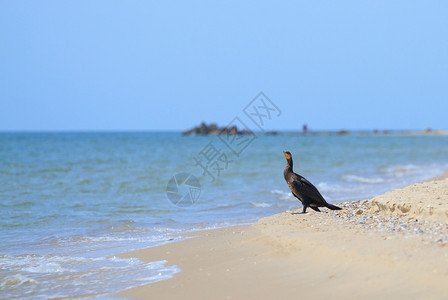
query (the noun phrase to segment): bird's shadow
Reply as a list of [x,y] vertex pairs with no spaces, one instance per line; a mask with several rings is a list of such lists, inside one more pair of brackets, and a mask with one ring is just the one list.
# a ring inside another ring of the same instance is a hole
[[309,212],[295,212],[291,213],[292,215],[301,214],[306,214]]

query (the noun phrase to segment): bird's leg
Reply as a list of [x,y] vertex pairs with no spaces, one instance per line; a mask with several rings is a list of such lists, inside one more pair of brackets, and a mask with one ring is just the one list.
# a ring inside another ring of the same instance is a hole
[[305,205],[303,205],[303,209],[302,213],[305,214],[306,212],[307,206]]

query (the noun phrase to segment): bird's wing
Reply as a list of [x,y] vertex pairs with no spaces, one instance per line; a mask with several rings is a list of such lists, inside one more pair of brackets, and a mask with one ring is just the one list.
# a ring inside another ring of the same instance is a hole
[[307,198],[311,200],[319,203],[323,205],[326,204],[326,201],[314,185],[306,179],[302,177],[298,178],[293,181],[293,185],[298,192],[300,193],[303,198]]

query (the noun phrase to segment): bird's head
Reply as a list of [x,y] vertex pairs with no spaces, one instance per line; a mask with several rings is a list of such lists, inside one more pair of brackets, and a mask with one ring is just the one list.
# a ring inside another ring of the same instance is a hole
[[288,151],[283,151],[283,153],[286,159],[288,160],[292,159],[292,156],[290,152]]

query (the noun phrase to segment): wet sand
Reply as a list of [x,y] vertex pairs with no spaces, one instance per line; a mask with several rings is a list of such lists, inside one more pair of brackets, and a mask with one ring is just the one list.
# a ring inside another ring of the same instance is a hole
[[168,260],[167,265],[177,265],[182,271],[170,279],[127,290],[117,296],[139,299],[248,299],[293,299],[309,297],[316,299],[331,297],[341,298],[394,299],[398,298],[417,299],[445,299],[448,294],[448,217],[448,178],[434,180],[395,190],[370,200],[338,204],[344,209],[337,211],[310,212],[306,214],[299,214],[300,210],[286,212],[260,219],[256,225],[240,226],[192,233],[189,239],[180,242],[123,254],[120,257],[137,257],[145,261]]

